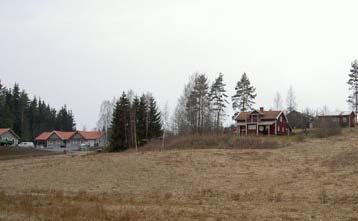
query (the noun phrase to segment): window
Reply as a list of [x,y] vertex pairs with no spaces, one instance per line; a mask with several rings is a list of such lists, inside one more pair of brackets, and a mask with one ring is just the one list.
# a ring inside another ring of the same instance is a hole
[[347,117],[344,117],[343,119],[343,123],[347,123],[348,121]]
[[257,126],[255,125],[248,125],[248,130],[256,130],[257,128]]

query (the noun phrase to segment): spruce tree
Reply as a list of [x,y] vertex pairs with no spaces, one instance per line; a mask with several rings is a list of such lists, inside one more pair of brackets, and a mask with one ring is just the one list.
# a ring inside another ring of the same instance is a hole
[[351,65],[352,67],[350,71],[349,77],[349,81],[347,82],[349,86],[349,90],[352,92],[347,101],[351,106],[353,110],[354,110],[357,115],[358,111],[358,61],[356,60],[354,61],[353,61]]
[[[56,129],[62,131],[74,131],[75,129],[74,117],[73,116],[72,111],[68,110],[66,105],[64,105],[60,110],[57,115],[56,118]],[[44,108],[44,112],[46,113],[44,117],[46,122],[49,122],[52,117],[51,114],[51,109],[50,107],[45,105]],[[51,125],[46,124],[48,125],[45,125],[43,126],[47,128]]]
[[241,80],[237,82],[237,84],[235,88],[236,92],[234,96],[232,96],[233,105],[233,109],[235,110],[239,109],[239,111],[244,112],[252,109],[253,104],[255,104],[255,99],[257,95],[256,93],[256,89],[253,85],[252,87],[250,81],[247,76],[245,72],[241,78]]
[[139,106],[137,110],[137,130],[138,140],[141,146],[145,141],[146,137],[147,121],[148,111],[148,107],[147,103],[146,96],[143,94],[140,98]]
[[226,84],[223,83],[223,75],[224,74],[220,73],[218,78],[216,78],[215,82],[212,84],[209,95],[209,99],[212,103],[213,104],[212,111],[213,109],[216,113],[216,129],[220,129],[219,128],[221,124],[221,118],[220,118],[225,109],[227,104],[229,103],[227,99],[229,97],[227,96],[225,88]]
[[[75,130],[75,124],[72,112],[66,108],[58,112],[53,108],[52,108],[43,101],[35,98],[30,101],[29,96],[25,91],[20,89],[19,85],[16,83],[12,89],[8,89],[0,83],[0,128],[11,128],[21,137],[23,141],[33,141],[36,136],[45,131],[51,131],[55,129],[68,130]],[[61,116],[58,119],[57,116]]]
[[12,98],[11,107],[11,111],[14,115],[14,124],[12,128],[14,132],[20,136],[22,135],[21,129],[22,119],[22,113],[21,109],[22,109],[20,102],[20,90],[19,85],[15,83],[15,84],[12,91]]
[[140,100],[138,96],[134,96],[131,106],[131,135],[133,144],[131,145],[135,146],[139,144],[140,143],[138,137],[138,132],[137,128],[138,124],[138,115],[140,103]]
[[130,115],[130,103],[124,91],[122,95],[122,96],[116,104],[113,115],[111,130],[112,130],[110,140],[111,150],[114,151],[121,151],[126,149],[129,147],[128,142],[128,137],[130,130],[129,131]]
[[162,136],[162,132],[161,115],[159,111],[158,110],[157,104],[154,98],[152,97],[150,97],[148,102],[148,137],[149,139],[153,138],[157,138],[161,136]]

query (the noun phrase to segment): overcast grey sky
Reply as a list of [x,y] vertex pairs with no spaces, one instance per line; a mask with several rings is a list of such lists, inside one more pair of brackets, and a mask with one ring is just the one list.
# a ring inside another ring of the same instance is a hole
[[257,106],[271,107],[276,90],[285,97],[288,88],[291,83],[296,92],[299,109],[309,107],[314,109],[326,105],[332,110],[346,110],[348,107],[345,101],[348,94],[346,83],[351,61],[358,57],[358,1],[300,0],[295,1],[285,0],[258,1],[252,0],[182,0],[178,1],[162,0],[104,0],[0,0],[0,78],[7,87],[17,82],[30,93],[41,97],[56,108],[66,103],[73,111],[79,129],[84,125],[92,129],[96,123],[101,100],[117,97],[124,91],[132,89],[139,93],[151,91],[163,107],[167,100],[172,110],[191,72],[204,72],[213,80],[219,72],[224,73],[229,93],[233,94],[235,84],[246,71],[250,79],[257,88]]

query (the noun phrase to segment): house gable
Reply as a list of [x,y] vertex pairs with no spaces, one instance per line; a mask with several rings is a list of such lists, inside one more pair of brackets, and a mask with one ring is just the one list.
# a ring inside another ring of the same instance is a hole
[[12,129],[8,128],[0,128],[0,137],[3,136],[10,136],[10,135],[19,140],[20,138]]

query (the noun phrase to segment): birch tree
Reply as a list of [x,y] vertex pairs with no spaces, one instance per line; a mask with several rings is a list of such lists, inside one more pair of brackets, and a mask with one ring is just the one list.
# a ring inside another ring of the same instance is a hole
[[282,99],[281,94],[277,91],[275,95],[273,105],[274,105],[274,109],[277,110],[282,110],[283,103]]

